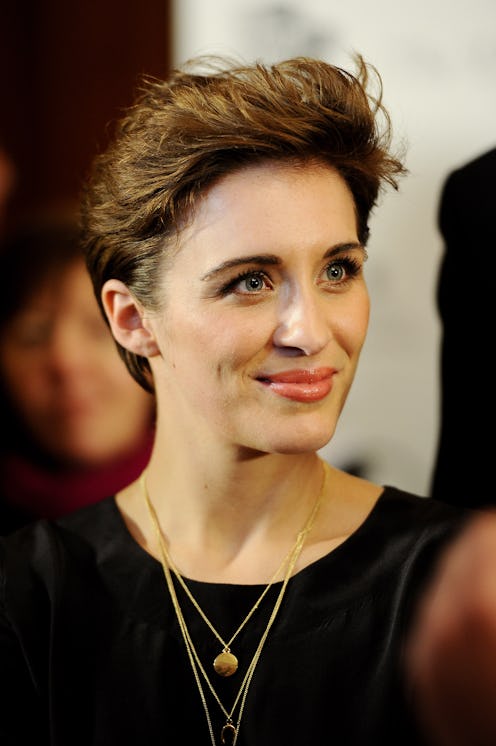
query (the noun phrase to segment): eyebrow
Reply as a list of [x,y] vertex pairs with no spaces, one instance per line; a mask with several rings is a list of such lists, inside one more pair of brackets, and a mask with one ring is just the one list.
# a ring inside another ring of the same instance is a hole
[[[267,266],[277,266],[282,264],[281,260],[278,256],[271,254],[256,254],[254,255],[249,255],[227,260],[214,268],[201,277],[201,281],[206,281],[211,279],[226,271],[240,266],[252,264]],[[324,259],[329,258],[343,252],[353,250],[360,250],[365,251],[363,244],[356,242],[347,242],[330,247],[323,255]]]

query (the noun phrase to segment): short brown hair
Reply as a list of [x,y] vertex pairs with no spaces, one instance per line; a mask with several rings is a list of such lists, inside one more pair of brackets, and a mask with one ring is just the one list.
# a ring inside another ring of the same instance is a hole
[[[96,158],[82,198],[83,245],[98,302],[103,284],[110,278],[122,280],[145,309],[160,309],[157,287],[160,272],[181,229],[193,215],[200,196],[222,176],[261,161],[322,162],[335,168],[348,184],[355,202],[359,239],[367,242],[369,217],[383,183],[397,188],[397,177],[405,170],[400,160],[391,154],[391,134],[389,116],[382,103],[382,84],[378,72],[358,55],[356,75],[321,60],[299,57],[274,64],[241,65],[224,58],[201,57],[190,61],[181,69],[173,70],[167,81],[144,78],[135,102],[117,126],[115,139],[107,151]],[[153,389],[148,360],[117,346],[133,377],[147,390]],[[375,93],[370,93],[370,73],[374,73]]]

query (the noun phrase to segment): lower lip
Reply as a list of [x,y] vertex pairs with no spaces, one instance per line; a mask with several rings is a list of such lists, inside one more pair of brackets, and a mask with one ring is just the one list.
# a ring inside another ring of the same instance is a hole
[[313,402],[320,401],[328,395],[332,388],[332,378],[329,377],[312,383],[300,383],[278,382],[263,382],[263,384],[272,391],[285,398],[300,402]]

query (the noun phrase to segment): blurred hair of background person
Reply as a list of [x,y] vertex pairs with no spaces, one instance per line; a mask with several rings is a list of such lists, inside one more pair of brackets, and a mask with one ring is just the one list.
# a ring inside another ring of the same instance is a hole
[[0,431],[0,533],[4,534],[33,519],[57,517],[114,493],[136,478],[148,461],[153,439],[154,397],[146,392],[132,379],[118,353],[114,341],[98,307],[80,248],[77,222],[69,217],[58,215],[37,219],[4,239],[0,259],[3,287],[0,299],[0,401],[2,408]]
[[496,392],[492,367],[487,351],[494,334],[495,307],[492,285],[496,259],[494,228],[496,209],[496,147],[465,163],[448,174],[442,189],[439,210],[439,228],[445,245],[438,279],[437,300],[441,326],[440,395],[441,404],[439,436],[432,477],[431,496],[448,503],[474,508],[496,505],[492,470],[494,454],[493,438],[491,429],[496,407]]

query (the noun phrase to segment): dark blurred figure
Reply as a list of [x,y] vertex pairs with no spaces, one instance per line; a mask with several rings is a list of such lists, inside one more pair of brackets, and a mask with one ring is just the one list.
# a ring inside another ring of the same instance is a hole
[[6,217],[10,199],[16,182],[16,171],[12,160],[4,147],[0,144],[0,236],[4,233],[5,227]]
[[439,439],[432,476],[431,495],[444,502],[475,508],[496,504],[496,496],[493,481],[494,437],[491,429],[495,413],[496,391],[492,360],[489,353],[494,335],[496,316],[493,282],[496,259],[496,245],[494,235],[496,212],[496,147],[450,173],[441,192],[439,226],[445,245],[438,282],[437,301],[442,324],[440,390],[441,403]]
[[113,338],[100,313],[79,246],[79,231],[75,219],[58,216],[35,221],[5,238],[0,253],[0,269],[3,287],[0,297],[0,399],[2,415],[0,426],[0,534],[7,534],[24,523],[39,517],[54,518],[114,493],[136,478],[148,461],[153,439],[154,399],[132,379],[118,353]]

